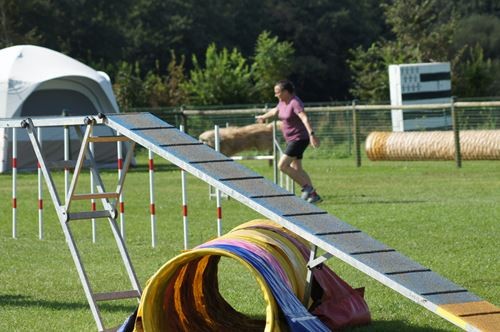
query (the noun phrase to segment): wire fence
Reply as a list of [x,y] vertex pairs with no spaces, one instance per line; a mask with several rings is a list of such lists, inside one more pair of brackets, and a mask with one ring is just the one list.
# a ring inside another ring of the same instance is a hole
[[[500,101],[464,102],[454,102],[435,104],[394,106],[390,105],[365,105],[353,103],[346,105],[325,105],[321,106],[305,104],[305,109],[312,124],[316,134],[321,140],[321,148],[314,154],[322,157],[326,155],[332,158],[346,158],[355,157],[359,167],[362,159],[366,158],[363,145],[369,134],[375,131],[392,132],[394,127],[394,116],[399,111],[403,113],[404,121],[411,123],[411,131],[454,131],[458,134],[461,130],[487,130],[500,129]],[[220,127],[229,126],[242,126],[255,123],[255,116],[266,112],[266,106],[259,107],[223,109],[203,109],[197,108],[172,110],[160,109],[135,109],[130,111],[147,111],[155,114],[171,124],[178,126],[182,124],[187,132],[196,138],[204,131],[213,129],[215,124]],[[280,132],[278,136],[279,141],[283,142]]]

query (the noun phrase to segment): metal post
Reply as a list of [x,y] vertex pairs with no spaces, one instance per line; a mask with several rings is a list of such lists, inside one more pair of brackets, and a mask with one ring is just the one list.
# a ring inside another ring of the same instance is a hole
[[453,96],[451,99],[451,108],[452,124],[454,135],[455,152],[455,156],[456,166],[461,169],[462,163],[461,153],[460,142],[460,135],[459,130],[458,117],[457,112],[455,108],[455,101]]
[[12,128],[12,238],[17,238],[17,182],[16,184],[17,178],[17,137],[16,128]]
[[361,153],[360,149],[359,128],[358,115],[357,113],[356,102],[354,99],[352,102],[353,129],[353,136],[355,148],[356,166],[359,167],[361,166]]
[[[64,146],[64,159],[67,163],[71,158],[70,157],[71,153],[70,138],[69,126],[65,125],[63,126]],[[64,167],[64,173],[65,197],[69,187],[69,168],[67,164]],[[63,118],[64,117],[68,116],[68,111],[65,109],[63,109],[62,114]]]
[[276,136],[277,130],[277,122],[273,120],[273,174],[274,184],[278,184],[278,154],[277,143],[278,145],[277,138],[277,134]]
[[[97,233],[96,219],[92,217],[91,221],[92,235],[92,242],[96,244],[97,236],[96,231]],[[93,172],[90,172],[90,191],[93,195],[95,192],[95,183],[94,176]],[[96,211],[96,201],[93,197],[91,200],[91,211]],[[94,147],[94,143],[90,141],[89,146],[90,151],[94,156],[95,154]]]
[[149,163],[148,161],[149,171],[149,178],[150,200],[150,214],[151,234],[151,244],[154,249],[156,246],[156,222],[155,207],[154,184],[154,156],[153,152],[149,149],[148,154]]
[[[123,192],[122,192],[119,197],[119,205],[120,227],[120,232],[123,239],[125,240],[125,220],[124,197]],[[123,159],[122,142],[118,140],[117,145],[117,158],[118,166],[117,164],[118,170],[118,178],[119,180],[122,176],[123,168]],[[116,134],[118,137],[120,134],[118,131]]]
[[[216,195],[217,215],[217,235],[220,237],[222,234],[222,215],[221,198],[221,194],[220,190],[216,187]],[[220,151],[220,145],[219,126],[215,125],[214,131],[215,137],[215,145],[216,151]]]
[[[38,214],[39,234],[39,238],[41,241],[44,237],[43,213],[43,180],[43,176],[39,161],[38,163],[37,161],[38,181]],[[37,131],[37,136],[40,146],[41,149],[42,147],[42,128],[38,126]]]
[[183,109],[184,110],[182,106],[181,105],[180,112],[181,118],[183,129],[184,127],[184,132],[188,133],[188,118],[185,113],[184,115]]
[[[188,217],[187,196],[187,192],[186,173],[182,168],[181,171],[181,176],[182,198],[182,204],[183,224],[184,244],[184,248],[186,251],[189,247],[188,238]],[[184,133],[184,127],[182,124],[180,127],[180,131]]]

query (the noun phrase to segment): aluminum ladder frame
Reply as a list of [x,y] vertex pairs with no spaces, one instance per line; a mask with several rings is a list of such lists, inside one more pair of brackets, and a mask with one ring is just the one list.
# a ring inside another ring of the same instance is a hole
[[[92,136],[93,127],[98,121],[92,117],[87,117],[83,121],[87,128],[83,134],[80,126],[74,126],[82,141],[70,186],[65,194],[65,203],[62,204],[50,171],[42,153],[40,143],[35,132],[35,126],[30,118],[23,120],[19,126],[26,129],[39,163],[67,243],[69,248],[93,316],[99,331],[115,331],[117,327],[106,330],[97,302],[102,301],[107,301],[134,298],[140,299],[142,291],[124,242],[119,230],[116,220],[117,214],[116,205],[123,188],[124,181],[132,159],[135,142],[131,142],[131,146],[128,150],[124,165],[124,170],[119,178],[117,187],[114,192],[106,192],[92,152],[89,147],[89,142],[106,142],[129,141],[125,136]],[[103,293],[94,293],[85,269],[70,228],[70,221],[89,219],[94,218],[107,218],[133,290],[107,292]],[[90,169],[96,182],[97,193],[81,194],[76,194],[75,191],[85,159],[90,162]],[[100,199],[104,208],[102,211],[95,211],[70,213],[71,203],[76,200],[86,200]],[[109,199],[114,199],[113,203]]]

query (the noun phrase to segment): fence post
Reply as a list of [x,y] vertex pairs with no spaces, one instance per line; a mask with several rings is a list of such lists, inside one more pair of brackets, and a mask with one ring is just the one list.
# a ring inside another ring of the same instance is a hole
[[353,100],[352,103],[353,128],[353,136],[355,148],[356,166],[359,167],[361,166],[361,156],[360,147],[359,130],[359,126],[357,110],[356,105],[356,100]]
[[180,110],[181,118],[182,125],[185,133],[188,133],[188,120],[186,114],[182,111],[184,111],[184,108],[181,106]]
[[273,120],[273,148],[272,152],[273,156],[273,175],[274,183],[278,185],[278,154],[277,143],[278,145],[277,138],[277,122]]
[[455,153],[455,158],[456,166],[461,169],[462,163],[460,144],[460,136],[458,120],[458,116],[455,107],[455,99],[453,96],[451,99],[451,108],[452,126],[454,135]]

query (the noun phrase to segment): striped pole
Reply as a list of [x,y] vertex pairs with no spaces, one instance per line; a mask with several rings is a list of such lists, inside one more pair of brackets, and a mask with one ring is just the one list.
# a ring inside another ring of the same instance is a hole
[[[40,163],[37,160],[38,182],[38,214],[39,238],[41,241],[44,237],[43,212],[43,195],[42,180],[43,182],[42,176],[43,176]],[[39,127],[37,129],[37,133],[38,139],[40,146],[41,149],[42,147],[42,129],[43,128]]]
[[[64,159],[67,163],[70,159],[70,142],[69,128],[68,126],[64,126]],[[69,172],[69,166],[66,164],[64,167],[64,180],[65,190],[64,195],[66,198],[69,188],[70,175]]]
[[[92,243],[96,243],[97,238],[96,231],[96,219],[92,217],[91,221],[92,235]],[[95,192],[95,181],[93,172],[90,172],[90,190],[93,195]],[[96,201],[93,197],[91,200],[91,210],[92,212],[96,211]],[[91,153],[94,157],[94,142],[90,142],[89,144],[89,148],[91,152]]]
[[[186,176],[186,172],[182,169],[181,170],[181,176],[182,198],[182,204],[183,224],[184,244],[184,248],[186,251],[189,247],[188,240],[188,217],[187,196]],[[184,132],[184,126],[180,124],[180,131]]]
[[[120,224],[120,232],[122,237],[125,241],[125,217],[124,212],[125,214],[123,192],[122,192],[119,197],[119,202]],[[122,142],[118,140],[117,145],[117,153],[118,179],[120,179],[121,178],[123,170],[123,163]],[[117,131],[117,136],[121,135]]]
[[[216,195],[217,215],[217,232],[218,236],[222,236],[222,215],[221,198],[221,194],[220,190],[216,188]],[[218,125],[215,125],[214,132],[215,130],[215,145],[216,151],[220,151],[220,144],[219,129]]]
[[16,182],[17,176],[17,139],[16,128],[12,128],[12,236],[14,239],[17,238],[17,200],[16,196],[17,188]]
[[148,152],[149,162],[148,161],[149,169],[149,173],[150,205],[150,209],[151,231],[151,244],[154,249],[156,245],[156,223],[155,208],[154,185],[154,157],[153,153],[150,149]]

